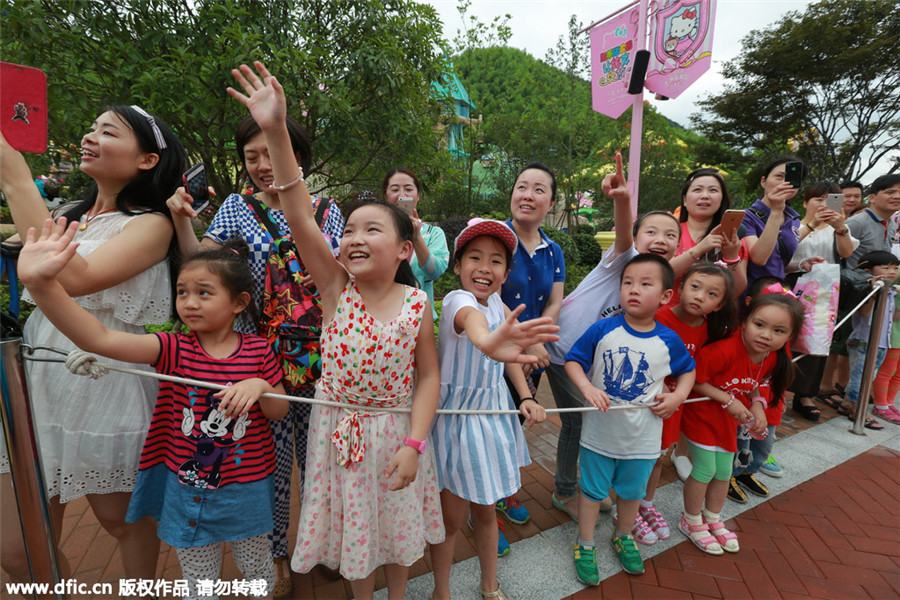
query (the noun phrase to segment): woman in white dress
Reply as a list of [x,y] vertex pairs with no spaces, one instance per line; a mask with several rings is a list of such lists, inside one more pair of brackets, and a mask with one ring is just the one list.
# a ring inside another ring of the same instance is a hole
[[[110,328],[143,333],[145,323],[166,323],[172,311],[172,292],[168,261],[174,231],[165,203],[180,183],[187,157],[168,125],[136,106],[113,106],[99,115],[81,141],[81,170],[96,183],[85,200],[62,207],[58,214],[81,222],[75,239],[80,243],[77,254],[59,277],[69,294]],[[58,542],[66,503],[85,495],[100,525],[118,540],[126,578],[154,579],[160,546],[152,519],[126,524],[125,516],[136,474],[139,457],[159,388],[154,380],[113,372],[98,380],[72,376],[61,364],[28,362],[26,369],[54,534]],[[23,156],[0,137],[0,187],[6,196],[17,231],[23,238],[30,227],[40,228],[49,215]],[[0,456],[3,530],[1,564],[14,581],[31,580],[21,537],[15,534],[17,515],[5,445]],[[71,350],[75,346],[54,328],[38,309],[25,322],[24,343]]]

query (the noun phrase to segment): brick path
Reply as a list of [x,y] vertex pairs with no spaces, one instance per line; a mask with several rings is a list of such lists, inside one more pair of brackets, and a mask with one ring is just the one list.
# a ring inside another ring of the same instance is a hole
[[878,446],[726,522],[739,536],[741,551],[733,555],[713,556],[705,554],[687,541],[645,562],[646,572],[641,577],[620,573],[602,582],[598,588],[588,589],[569,597],[575,600],[633,598],[663,598],[671,600],[710,598],[767,598],[884,599],[900,597],[900,487],[897,480],[900,469],[900,452]]
[[[880,446],[810,480],[727,522],[740,535],[742,550],[738,554],[714,557],[703,554],[687,541],[646,561],[647,573],[637,578],[621,573],[602,582],[601,586],[580,592],[569,598],[774,598],[900,598],[900,467],[900,453]],[[522,471],[523,489],[518,497],[532,514],[532,521],[522,526],[507,526],[506,533],[511,544],[570,521],[566,515],[550,506],[558,419],[554,417],[526,432],[534,463]],[[61,545],[78,582],[112,582],[116,590],[124,571],[115,543],[99,526],[83,498],[69,504],[65,518]],[[305,575],[293,574],[296,598],[340,600],[351,597],[349,584],[318,568]],[[163,543],[157,576],[171,580],[181,578],[176,555]],[[458,535],[455,560],[459,562],[476,555],[471,533],[466,529]],[[813,426],[788,412],[777,436],[782,439]],[[299,493],[293,496],[289,547],[293,546],[299,510]],[[241,577],[227,548],[222,579]],[[428,554],[411,568],[410,578],[431,572]],[[548,388],[539,390],[538,399],[545,407],[553,406]],[[674,480],[676,476],[670,462],[663,472],[662,485]],[[835,411],[822,407],[822,422],[836,417]],[[378,570],[378,588],[385,586],[383,574]],[[295,474],[294,490],[300,489]],[[9,581],[2,573],[0,584]],[[514,554],[503,561],[516,560]]]

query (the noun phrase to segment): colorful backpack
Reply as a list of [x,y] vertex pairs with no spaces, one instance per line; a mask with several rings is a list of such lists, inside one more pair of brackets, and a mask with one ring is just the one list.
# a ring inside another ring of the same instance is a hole
[[[271,239],[266,269],[265,288],[258,326],[258,334],[267,339],[281,364],[284,374],[283,383],[288,394],[294,395],[299,390],[308,390],[313,387],[321,372],[320,338],[322,327],[322,312],[320,296],[316,290],[311,290],[301,283],[306,273],[290,235],[282,235],[269,214],[254,196],[244,196],[261,226]],[[327,218],[331,201],[317,198],[313,206],[316,221],[321,229]]]

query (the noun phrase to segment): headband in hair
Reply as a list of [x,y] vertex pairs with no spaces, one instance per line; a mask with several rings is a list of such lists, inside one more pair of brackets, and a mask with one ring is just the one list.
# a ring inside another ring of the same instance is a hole
[[149,123],[159,150],[163,150],[167,147],[160,129],[155,120],[155,118],[137,105],[131,105],[131,108],[139,114],[147,119]]

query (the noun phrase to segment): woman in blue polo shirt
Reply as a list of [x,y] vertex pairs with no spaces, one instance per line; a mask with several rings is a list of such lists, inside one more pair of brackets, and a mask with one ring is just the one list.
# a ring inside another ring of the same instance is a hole
[[[561,248],[541,230],[540,225],[555,203],[556,187],[555,175],[549,167],[539,162],[534,162],[527,165],[518,175],[512,191],[510,206],[511,218],[506,222],[515,232],[519,241],[508,276],[501,289],[501,297],[508,308],[513,309],[522,303],[527,306],[519,318],[520,322],[547,315],[557,322],[562,303],[565,278],[565,264]],[[525,523],[529,517],[528,511],[513,497],[498,501],[498,509],[513,523]],[[527,353],[537,355],[539,359],[538,368],[527,373],[530,378],[529,386],[536,390],[543,370],[550,362],[549,354],[541,344],[528,348]],[[507,382],[517,409],[522,401],[512,385]]]

